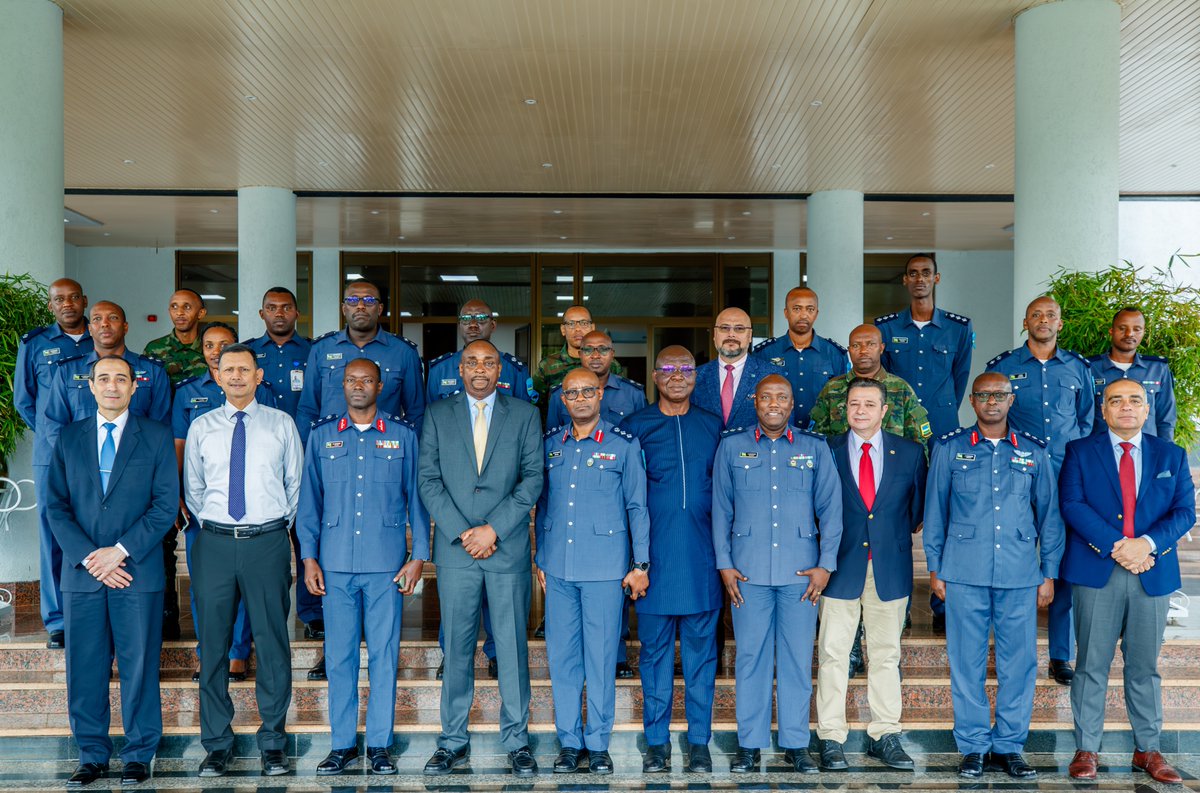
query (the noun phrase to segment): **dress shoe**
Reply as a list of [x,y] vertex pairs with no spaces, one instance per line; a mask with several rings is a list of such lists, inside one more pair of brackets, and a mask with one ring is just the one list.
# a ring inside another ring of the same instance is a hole
[[534,632],[534,637],[540,639],[545,639],[545,629],[546,623],[544,617],[537,627]]
[[436,750],[424,767],[423,774],[429,776],[440,776],[450,774],[453,769],[468,762],[470,754],[470,749],[468,745],[456,750],[452,750],[440,747]]
[[64,631],[60,630],[55,631],[50,631],[48,634],[48,639],[45,646],[49,649],[64,649],[65,645],[65,636]]
[[109,768],[107,764],[95,763],[81,763],[66,783],[68,787],[79,787],[88,785],[97,780],[106,776]]
[[229,682],[244,682],[247,678],[247,673],[246,671],[247,663],[244,659],[240,659],[239,665],[240,669],[234,669],[233,665],[234,661],[231,660],[227,678]]
[[274,750],[264,750],[261,755],[262,776],[276,776],[286,774],[290,771],[289,761],[285,751],[281,749]]
[[304,632],[307,639],[314,640],[324,640],[325,636],[325,628],[323,620],[318,619],[310,622],[306,623]]
[[730,767],[731,773],[750,773],[758,770],[761,759],[761,754],[759,749],[749,749],[739,746]]
[[712,773],[713,768],[711,755],[707,745],[693,744],[689,744],[688,750],[689,754],[687,764],[685,770],[692,773]]
[[122,770],[121,781],[121,785],[135,785],[147,781],[151,776],[151,772],[149,764],[136,761],[130,761],[125,763]]
[[811,758],[806,748],[801,748],[797,749],[785,749],[783,757],[786,764],[790,765],[795,773],[806,774],[815,774],[819,772],[819,767]]
[[228,749],[221,749],[208,752],[205,758],[199,766],[199,777],[222,777],[227,771],[232,759],[232,751]]
[[561,749],[553,765],[553,773],[559,774],[574,773],[578,771],[581,759],[586,758],[587,750],[569,747]]
[[307,673],[307,679],[310,681],[327,681],[326,662],[324,655],[322,655],[313,667],[310,668]]
[[1066,661],[1051,659],[1049,663],[1048,675],[1060,684],[1069,686],[1072,682],[1074,677],[1074,671],[1070,663]]
[[444,676],[444,659],[439,665],[435,673],[435,678],[438,680],[442,680]]
[[932,614],[932,629],[935,634],[941,635],[945,635],[946,631],[946,619],[944,614]]
[[643,773],[656,773],[668,771],[670,768],[670,744],[652,745],[647,747],[647,751],[644,757],[642,768]]
[[848,770],[848,764],[845,757],[842,743],[831,740],[819,740],[819,748],[820,768],[824,770]]
[[617,679],[631,679],[634,677],[634,673],[629,664],[625,661],[619,661],[616,665],[615,675]]
[[347,767],[357,762],[359,755],[356,746],[345,749],[332,749],[328,754],[316,767],[316,776],[329,776],[341,774]]
[[1094,752],[1079,750],[1075,754],[1069,766],[1069,775],[1071,778],[1084,780],[1095,780],[1097,776],[1098,766],[1098,754]]
[[612,760],[610,755],[607,751],[589,752],[589,769],[590,773],[600,775],[608,775],[612,774],[614,769]]
[[367,751],[370,773],[376,775],[393,775],[397,773],[398,769],[393,761],[387,748],[385,747],[368,747]]
[[987,771],[1002,771],[1012,778],[1026,780],[1036,778],[1037,774],[1036,770],[1026,762],[1020,753],[996,753],[992,752],[987,755],[985,767]]
[[963,778],[972,779],[978,779],[982,777],[983,771],[983,756],[979,753],[970,753],[963,755],[958,768],[958,776]]
[[1143,771],[1150,775],[1155,781],[1166,784],[1180,784],[1182,780],[1179,772],[1166,762],[1159,751],[1149,751],[1145,752],[1135,751],[1132,761],[1132,769]]
[[902,770],[914,770],[914,763],[912,759],[904,750],[901,744],[899,734],[893,733],[882,736],[879,740],[868,738],[867,755],[879,760],[891,768]]
[[684,677],[684,673],[683,668],[681,663],[675,663],[673,670],[673,674],[675,678],[680,678]]
[[194,683],[199,683],[200,677],[200,670],[196,669],[191,676],[191,681]]
[[516,776],[525,777],[530,777],[536,775],[538,771],[536,760],[529,746],[523,746],[516,750],[508,752],[508,756],[511,764],[512,773]]
[[487,671],[489,678],[494,680],[498,678],[498,664],[496,658],[492,658],[488,660]]

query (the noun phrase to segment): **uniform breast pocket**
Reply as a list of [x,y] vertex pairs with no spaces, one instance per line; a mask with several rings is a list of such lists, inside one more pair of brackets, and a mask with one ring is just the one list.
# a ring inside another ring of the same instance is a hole
[[67,400],[71,410],[72,417],[95,412],[96,401],[89,388],[87,381],[72,381],[67,388]]
[[948,529],[947,534],[948,538],[961,541],[965,541],[973,539],[975,535],[975,525],[968,523],[951,523]]
[[944,357],[949,356],[950,352],[951,352],[949,346],[943,343],[939,343],[931,345],[931,352],[935,355],[938,362],[944,363]]
[[404,458],[403,449],[375,448],[373,457],[372,476],[373,481],[380,483],[399,483],[403,481],[403,464]]
[[1057,389],[1057,407],[1062,410],[1073,411],[1079,391],[1084,387],[1082,385],[1074,382],[1061,382]]
[[1030,469],[1010,463],[1010,484],[1015,494],[1022,495],[1027,495],[1032,488],[1032,483],[1033,475]]
[[982,476],[982,468],[978,465],[969,465],[961,464],[951,471],[951,492],[974,493],[980,491]]
[[321,470],[323,480],[329,482],[347,481],[350,477],[351,461],[349,455],[349,448],[344,445],[337,447],[325,447],[320,450]]
[[339,399],[344,400],[343,383],[342,384],[345,364],[344,360],[325,365],[320,368],[322,405],[326,406],[333,404],[338,404]]
[[813,487],[813,469],[808,468],[806,461],[791,461],[785,470],[784,477],[787,491],[811,491]]
[[602,463],[594,458],[587,461],[593,464],[585,467],[581,481],[582,487],[587,490],[619,492],[621,487],[621,473],[614,462]]
[[738,473],[735,479],[739,487],[744,490],[757,491],[762,489],[761,476],[762,459],[754,458],[740,458],[735,463]]

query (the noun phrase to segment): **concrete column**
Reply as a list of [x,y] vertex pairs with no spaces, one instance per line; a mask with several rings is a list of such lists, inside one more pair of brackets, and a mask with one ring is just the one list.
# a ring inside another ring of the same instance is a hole
[[238,291],[239,335],[245,338],[261,335],[263,329],[257,313],[266,289],[275,286],[283,286],[294,291],[296,287],[296,200],[291,188],[257,186],[238,188]]
[[1020,337],[1020,320],[1029,301],[1043,291],[1045,282],[1059,266],[1077,270],[1099,270],[1118,262],[1118,120],[1120,7],[1115,0],[1060,0],[1035,6],[1020,14],[1016,19],[1015,146],[1014,340]]
[[864,321],[864,218],[863,193],[850,190],[832,190],[813,193],[807,200],[807,285],[818,293],[820,304],[820,315],[815,328],[819,334],[846,344],[850,330]]
[[340,304],[341,292],[339,269],[340,261],[338,248],[316,248],[313,252],[313,267],[312,280],[313,288],[312,325],[313,337],[339,329],[341,320]]
[[788,291],[801,284],[800,265],[800,252],[796,250],[774,250],[772,261],[772,299],[770,333],[773,337],[787,333],[788,325],[785,313],[786,298]]

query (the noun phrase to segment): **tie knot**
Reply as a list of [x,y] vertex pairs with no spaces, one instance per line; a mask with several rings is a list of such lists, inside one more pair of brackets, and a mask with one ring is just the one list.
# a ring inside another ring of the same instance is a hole
[[110,434],[116,429],[116,424],[111,422],[107,422],[102,425]]
[[242,422],[247,415],[245,411],[237,411],[234,415],[236,419],[239,423]]
[[870,442],[862,442],[861,447],[862,451],[865,453],[869,452],[872,447]]
[[1120,442],[1119,445],[1122,449],[1125,454],[1129,454],[1133,448],[1133,444],[1129,442]]
[[727,373],[731,373],[734,369],[734,365],[730,364],[726,364],[725,367],[724,367]]
[[475,403],[475,407],[481,412],[486,408],[486,402],[481,400]]

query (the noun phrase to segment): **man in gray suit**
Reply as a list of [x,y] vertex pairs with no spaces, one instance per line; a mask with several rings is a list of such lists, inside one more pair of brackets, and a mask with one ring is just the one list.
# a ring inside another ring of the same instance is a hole
[[419,493],[435,525],[433,559],[437,569],[437,581],[445,643],[445,667],[441,699],[442,730],[437,749],[424,768],[425,775],[445,775],[469,760],[468,716],[474,697],[474,661],[483,592],[487,592],[496,644],[501,701],[500,734],[516,776],[534,776],[538,769],[527,738],[530,689],[526,635],[532,582],[529,514],[543,490],[541,424],[536,406],[496,393],[501,357],[490,341],[478,340],[463,348],[459,369],[465,391],[430,405],[424,417],[419,456]]

